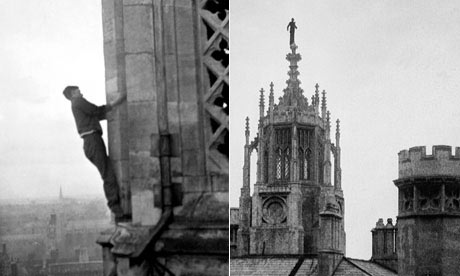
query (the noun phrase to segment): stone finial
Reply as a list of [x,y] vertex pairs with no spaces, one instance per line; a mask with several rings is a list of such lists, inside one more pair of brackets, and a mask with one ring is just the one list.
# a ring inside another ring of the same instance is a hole
[[319,89],[315,90],[315,106],[317,106],[318,108],[319,104],[319,90],[317,90]]
[[322,108],[325,109],[326,109],[327,105],[326,98],[326,92],[324,89],[322,92]]
[[312,106],[315,106],[315,97],[313,94],[311,97],[311,102]]
[[315,92],[319,92],[319,85],[320,84],[316,83],[315,88]]
[[250,135],[249,124],[249,117],[246,117],[245,121],[246,120],[245,135],[248,136]]
[[327,129],[330,129],[330,111],[327,111],[326,114],[326,123]]
[[[324,119],[324,118],[326,111],[327,107],[326,100],[326,92],[324,89],[322,92],[322,96],[321,111],[321,115],[323,119]],[[328,121],[330,120],[328,119],[327,119]],[[329,125],[329,122],[328,123]]]
[[260,91],[260,97],[259,106],[264,106],[264,92],[265,92],[263,88],[261,88]]
[[340,145],[340,121],[338,118],[336,121],[336,135],[335,133],[336,139],[336,147],[338,147],[339,149]]
[[393,227],[393,222],[392,218],[388,218],[387,220],[387,224],[386,227],[388,228]]
[[383,222],[383,218],[379,218],[376,224],[376,227],[374,228],[383,228],[385,226]]
[[273,105],[274,103],[274,87],[273,89],[274,85],[272,81],[270,84],[269,104],[269,105]]

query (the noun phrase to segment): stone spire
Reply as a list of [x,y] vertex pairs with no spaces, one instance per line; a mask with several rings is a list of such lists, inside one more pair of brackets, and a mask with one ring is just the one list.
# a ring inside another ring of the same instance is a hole
[[260,90],[260,95],[259,106],[260,114],[259,118],[260,116],[259,124],[260,124],[263,117],[264,117],[265,105],[264,94],[264,90],[262,87]]
[[301,55],[298,53],[296,51],[298,47],[294,42],[290,46],[291,52],[286,55],[286,59],[289,63],[288,78],[286,82],[287,86],[284,90],[284,95],[280,101],[280,105],[292,107],[306,108],[307,100],[304,96],[300,87],[301,82],[298,77],[300,74],[298,70],[298,63],[301,59]]
[[337,119],[336,124],[336,135],[335,148],[334,169],[334,174],[335,172],[334,179],[334,185],[336,189],[341,190],[341,158],[340,137],[340,121],[341,120]]
[[315,91],[315,106],[318,111],[319,105],[319,86],[318,84],[314,87],[316,88]]
[[324,90],[322,91],[322,95],[321,112],[321,116],[324,120],[326,113],[327,108],[326,95],[326,91]]
[[272,81],[270,84],[269,105],[269,119],[271,124],[273,122],[273,118],[274,102],[274,88],[273,90],[274,85]]
[[249,145],[249,138],[250,134],[249,123],[249,117],[245,117],[247,118],[245,119],[246,121],[245,130],[246,144],[244,145]]
[[244,154],[243,175],[243,186],[241,190],[241,195],[244,196],[249,196],[250,194],[249,186],[251,185],[249,184],[250,178],[250,141],[249,143],[250,136],[249,121],[249,117],[246,117],[245,135],[246,141],[244,148]]

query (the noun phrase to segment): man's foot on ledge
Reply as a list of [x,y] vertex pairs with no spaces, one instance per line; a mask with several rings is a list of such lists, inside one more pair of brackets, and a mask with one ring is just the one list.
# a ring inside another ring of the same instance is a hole
[[119,215],[115,215],[115,224],[118,225],[121,223],[127,224],[131,223],[132,217],[131,215],[127,214],[123,214]]

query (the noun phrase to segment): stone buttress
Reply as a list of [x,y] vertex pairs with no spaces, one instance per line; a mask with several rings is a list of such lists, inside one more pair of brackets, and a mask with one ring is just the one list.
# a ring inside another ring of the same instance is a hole
[[122,203],[125,213],[132,215],[132,222],[127,226],[109,230],[100,237],[98,242],[103,246],[105,276],[116,271],[118,276],[129,275],[226,275],[228,271],[228,36],[228,1],[185,0],[102,0],[105,66],[106,70],[106,93],[109,100],[120,93],[127,93],[127,102],[113,112],[108,122],[109,154],[115,168],[121,189]]

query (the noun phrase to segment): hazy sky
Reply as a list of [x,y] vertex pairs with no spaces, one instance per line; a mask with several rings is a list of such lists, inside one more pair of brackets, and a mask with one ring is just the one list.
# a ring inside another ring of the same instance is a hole
[[[314,86],[318,81],[321,91],[325,88],[332,121],[341,119],[342,173],[342,182],[345,198],[345,224],[347,236],[347,256],[368,259],[371,255],[371,231],[378,218],[397,217],[397,190],[392,181],[398,178],[398,151],[414,146],[427,145],[430,153],[432,145],[442,144],[460,147],[460,77],[460,1],[293,1],[263,0],[255,1],[231,0],[230,61],[230,129],[231,133],[230,178],[230,205],[237,207],[242,178],[244,132],[244,117],[249,116],[251,120],[251,140],[256,133],[258,115],[259,91],[262,86],[268,92],[270,81],[275,83],[275,102],[286,86],[288,63],[285,58],[289,50],[289,34],[285,29],[292,16],[297,21],[296,43],[303,60],[299,63],[301,85],[309,99],[314,90]],[[256,153],[253,157],[252,176],[254,180]]]
[[57,196],[61,184],[65,195],[71,196],[85,194],[103,194],[102,182],[96,169],[86,160],[82,148],[83,144],[77,133],[69,102],[62,95],[63,88],[70,84],[78,85],[87,99],[97,104],[105,104],[101,1],[89,0],[22,0],[1,0],[0,5],[0,88],[2,99],[0,103],[0,198],[13,198]]
[[[303,61],[299,63],[300,77],[305,94],[311,96],[316,82],[328,92],[328,105],[333,121],[340,117],[342,144],[342,178],[346,204],[347,256],[369,259],[371,252],[371,229],[379,217],[395,217],[397,213],[397,191],[392,182],[397,176],[397,153],[412,146],[442,144],[460,146],[459,99],[457,95],[460,90],[460,1],[325,1],[231,0],[230,69],[231,130],[230,205],[237,206],[242,177],[242,163],[244,136],[244,116],[251,116],[251,137],[256,133],[259,91],[262,86],[266,91],[271,80],[275,85],[275,100],[279,97],[287,79],[288,64],[285,57],[289,50],[286,26],[292,16],[297,22],[296,42]],[[95,167],[84,157],[81,140],[77,134],[69,103],[61,94],[67,84],[78,84],[86,98],[97,104],[103,104],[105,99],[101,7],[98,0],[1,0],[0,5],[0,87],[3,97],[0,103],[0,198],[19,198],[57,195],[61,184],[66,195],[102,194],[102,183]]]

